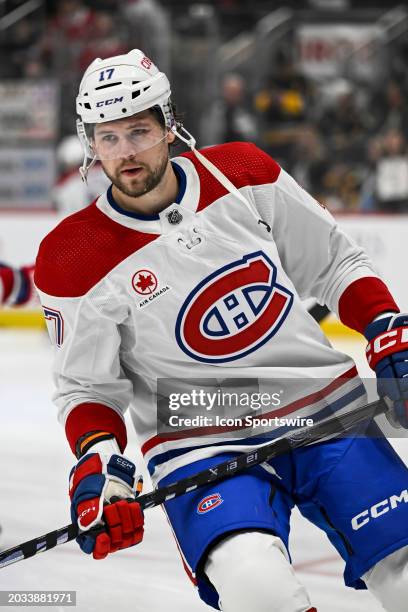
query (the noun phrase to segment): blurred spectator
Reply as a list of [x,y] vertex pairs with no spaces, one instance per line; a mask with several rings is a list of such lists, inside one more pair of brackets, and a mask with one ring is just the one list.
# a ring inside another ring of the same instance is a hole
[[74,122],[72,107],[77,90],[80,72],[79,59],[83,46],[92,37],[95,23],[95,12],[80,0],[61,0],[56,6],[56,12],[50,19],[40,44],[41,50],[41,60],[47,67],[49,74],[59,80],[61,88],[61,122],[60,129],[62,134],[72,132]]
[[22,19],[12,26],[9,32],[8,52],[10,58],[10,62],[2,62],[1,75],[5,77],[23,77],[25,64],[29,56],[29,51],[38,38],[39,33],[32,20],[26,19]]
[[323,178],[328,168],[327,153],[321,135],[315,126],[311,125],[299,131],[298,137],[294,145],[292,158],[289,170],[294,177],[304,189],[320,200],[323,194]]
[[395,129],[391,129],[385,135],[383,141],[383,151],[377,162],[376,171],[375,191],[378,210],[391,213],[404,212],[408,212],[408,160],[406,143],[403,134]]
[[326,139],[327,147],[334,161],[349,162],[358,162],[362,160],[364,155],[369,128],[363,106],[358,103],[356,91],[350,82],[348,91],[341,92],[336,98],[333,105],[326,109],[323,113],[319,122],[319,126]]
[[50,26],[54,33],[73,43],[78,42],[90,33],[94,18],[94,12],[85,3],[80,0],[59,0],[56,6],[57,11],[53,18],[51,18]]
[[204,115],[202,119],[201,136],[200,143],[204,146],[225,142],[253,140],[257,141],[257,128],[255,118],[248,109],[248,104],[246,98],[245,80],[238,74],[230,73],[224,76],[221,86],[221,98],[215,102],[209,113]]
[[48,74],[44,65],[39,58],[36,58],[33,54],[33,57],[28,58],[24,64],[23,69],[22,77],[24,78],[36,80],[42,78],[47,78]]
[[339,162],[331,164],[322,178],[322,192],[319,200],[332,212],[340,211],[345,212],[349,212],[356,211],[360,203],[360,196],[361,178],[359,168],[348,164]]
[[258,92],[255,99],[255,104],[258,111],[262,113],[264,117],[272,127],[274,123],[298,123],[304,121],[306,115],[309,84],[305,78],[297,72],[292,62],[286,59],[283,63],[278,65],[275,72],[268,77],[265,87]]
[[399,84],[391,79],[381,91],[376,91],[370,102],[370,106],[374,109],[375,117],[375,131],[380,131],[384,132],[390,129],[396,129],[401,131],[405,134],[408,134],[408,115],[407,100],[404,96],[403,91]]
[[144,51],[160,68],[164,72],[170,77],[171,67],[170,61],[171,55],[170,39],[171,27],[169,16],[167,12],[157,0],[122,0],[119,4],[120,14],[124,23],[127,27],[127,41],[130,48],[138,47]]
[[375,186],[376,184],[376,170],[378,161],[382,154],[382,142],[380,137],[374,137],[369,140],[367,144],[367,149],[365,158],[366,162],[364,175],[362,179],[362,183],[359,208],[363,212],[373,212],[376,208]]
[[104,59],[111,56],[127,53],[128,48],[123,41],[123,31],[121,37],[121,31],[113,16],[107,12],[103,11],[96,11],[94,15],[93,22],[92,35],[84,43],[78,59],[78,68],[81,73],[85,71],[89,64],[96,58]]
[[266,83],[258,92],[255,97],[255,107],[259,114],[260,124],[262,135],[262,143],[271,155],[281,160],[284,165],[288,166],[292,157],[298,134],[298,128],[305,124],[312,107],[313,89],[311,83],[300,74],[291,60],[279,54],[276,67],[267,79]]
[[110,183],[101,167],[98,163],[89,170],[87,184],[82,179],[78,170],[83,161],[83,150],[77,135],[71,135],[64,138],[59,145],[57,149],[57,160],[59,168],[59,178],[53,192],[53,203],[57,211],[67,215],[83,208],[92,202],[96,197],[105,192]]
[[72,72],[75,67],[79,52],[82,46],[83,42],[87,40],[92,33],[94,24],[95,13],[80,0],[61,0],[56,6],[56,12],[49,20],[41,42],[42,54],[42,58],[46,63],[50,71],[55,74],[58,78],[66,79],[72,76]]

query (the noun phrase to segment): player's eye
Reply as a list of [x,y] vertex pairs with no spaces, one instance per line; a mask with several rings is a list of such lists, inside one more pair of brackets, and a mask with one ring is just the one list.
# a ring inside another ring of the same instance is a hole
[[102,137],[102,141],[106,143],[113,144],[117,141],[117,137],[115,135],[111,134],[107,134]]
[[147,128],[138,128],[133,130],[132,129],[131,135],[132,139],[133,137],[135,138],[146,135],[149,131]]

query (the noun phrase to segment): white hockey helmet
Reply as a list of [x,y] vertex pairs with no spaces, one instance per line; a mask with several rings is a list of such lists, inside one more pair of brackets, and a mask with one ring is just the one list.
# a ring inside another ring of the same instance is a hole
[[116,56],[103,60],[96,58],[87,69],[81,81],[76,103],[77,112],[83,123],[100,123],[131,116],[137,113],[158,105],[162,111],[166,124],[170,129],[174,123],[174,119],[169,102],[171,93],[170,84],[167,78],[142,51],[135,49],[126,54]]
[[[191,135],[187,133],[189,139],[185,139],[176,130],[183,129],[181,125],[177,125],[174,117],[170,100],[171,91],[168,79],[141,50],[135,49],[126,54],[114,56],[104,60],[97,58],[89,66],[83,76],[76,101],[76,110],[80,117],[77,121],[77,131],[84,150],[84,161],[80,171],[82,176],[86,181],[86,174],[98,157],[92,145],[90,137],[90,130],[86,128],[87,124],[103,123],[129,117],[153,107],[160,109],[167,130],[172,131],[180,138],[189,144],[193,142]],[[154,141],[147,139],[147,143],[144,149],[151,147],[166,137],[161,134],[160,138]]]

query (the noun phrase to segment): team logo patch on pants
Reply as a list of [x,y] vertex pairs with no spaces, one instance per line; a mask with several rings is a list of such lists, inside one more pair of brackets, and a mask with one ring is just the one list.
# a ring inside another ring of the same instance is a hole
[[219,493],[216,493],[209,495],[202,499],[199,503],[197,507],[197,513],[202,514],[206,513],[216,508],[221,505],[224,501]]

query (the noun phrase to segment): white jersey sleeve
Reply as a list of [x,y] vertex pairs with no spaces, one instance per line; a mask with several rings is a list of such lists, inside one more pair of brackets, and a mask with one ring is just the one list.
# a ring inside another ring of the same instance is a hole
[[[91,230],[86,222],[82,223],[73,215],[68,221],[64,221],[42,242],[36,264],[35,281],[54,351],[53,375],[56,391],[53,398],[58,410],[58,419],[64,427],[73,452],[79,437],[97,428],[114,434],[122,450],[126,444],[126,428],[124,424],[124,414],[133,395],[132,383],[123,371],[121,357],[126,345],[122,338],[128,315],[128,308],[119,294],[108,282],[102,292],[94,274],[104,275],[100,270],[105,264],[111,265],[112,257],[104,228],[93,226]],[[83,255],[78,255],[79,245],[87,246]],[[69,420],[75,412],[75,418],[71,426]]]
[[121,338],[119,328],[121,321],[121,313],[114,303],[109,303],[110,317],[105,313],[103,305],[93,304],[90,296],[71,298],[56,298],[39,291],[41,301],[54,350],[54,380],[57,390],[54,399],[59,411],[59,420],[64,423],[67,415],[75,406],[86,402],[107,405],[122,416],[128,407],[132,391],[130,383],[122,372],[119,358]]
[[[122,371],[119,357],[121,340],[119,327],[125,315],[113,301],[108,304],[94,304],[90,295],[73,298],[58,298],[39,292],[54,352],[54,381],[57,389],[54,400],[58,408],[59,420],[64,424],[67,416],[72,409],[83,403],[91,403],[102,404],[111,408],[122,416],[128,407],[132,393],[131,384]],[[108,316],[105,309],[109,310]]]
[[340,230],[331,214],[309,194],[304,191],[288,173],[282,169],[274,185],[254,187],[254,191],[256,204],[260,215],[271,227],[274,239],[278,249],[283,267],[295,286],[301,298],[315,297],[319,303],[327,305],[330,309],[338,314],[339,299],[347,287],[354,281],[363,277],[377,277],[376,273],[370,260],[363,250],[349,237]]

